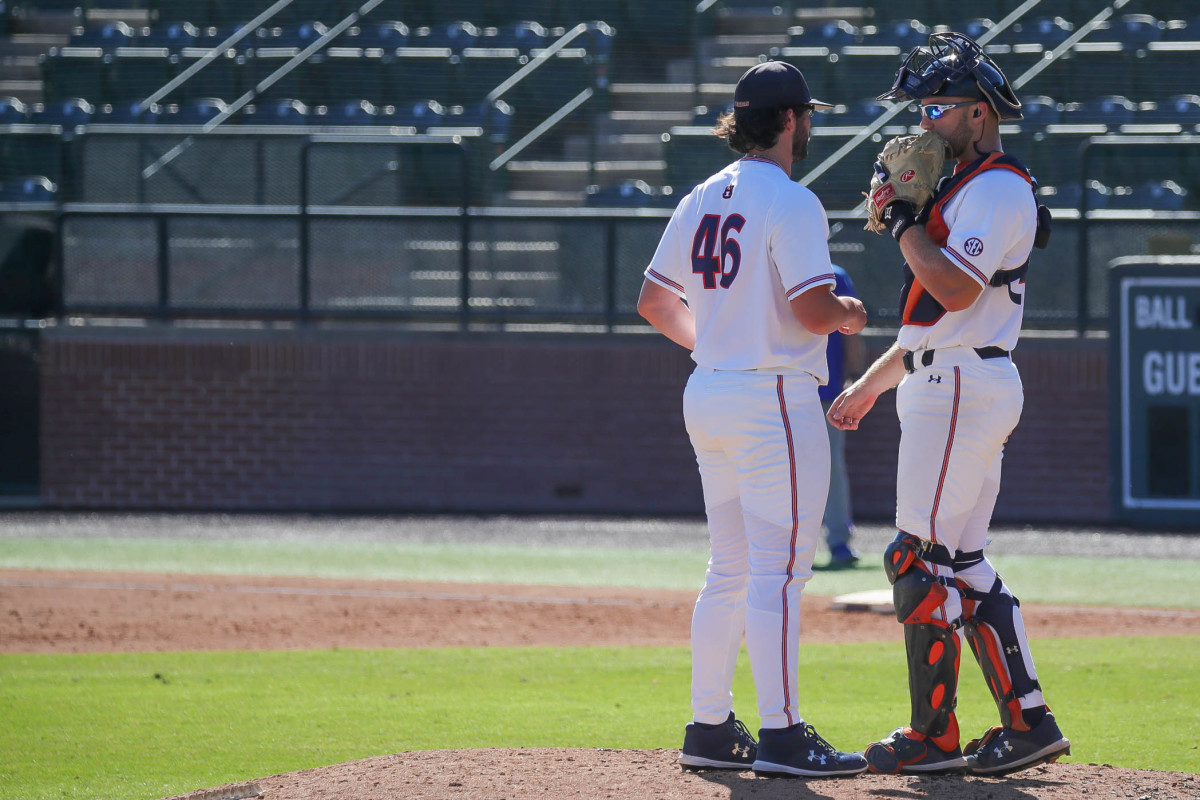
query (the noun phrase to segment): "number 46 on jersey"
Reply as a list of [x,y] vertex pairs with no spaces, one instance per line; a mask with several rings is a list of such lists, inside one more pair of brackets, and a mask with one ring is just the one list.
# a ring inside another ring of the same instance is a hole
[[741,256],[740,244],[731,235],[735,232],[740,232],[745,223],[744,217],[735,213],[727,216],[722,223],[721,215],[706,214],[698,225],[693,242],[691,256],[693,273],[702,275],[704,289],[718,289],[718,275],[720,288],[729,289],[738,273]]

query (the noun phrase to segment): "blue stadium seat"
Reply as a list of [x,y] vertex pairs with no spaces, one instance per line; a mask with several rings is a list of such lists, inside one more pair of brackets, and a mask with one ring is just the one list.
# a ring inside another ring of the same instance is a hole
[[264,125],[302,126],[309,124],[310,118],[310,111],[307,105],[293,97],[274,101],[270,101],[246,107],[241,120],[243,124]]
[[1200,41],[1200,16],[1192,19],[1174,19],[1167,22],[1163,30],[1161,40],[1167,42]]
[[[1062,185],[1051,187],[1044,187],[1040,193],[1042,203],[1053,208],[1078,208],[1082,195],[1082,189],[1078,183],[1066,183]],[[1094,180],[1087,181],[1088,194],[1087,205],[1090,210],[1103,209],[1107,208],[1113,191],[1101,182]]]
[[1179,211],[1184,209],[1188,203],[1188,190],[1171,180],[1160,180],[1141,183],[1131,187],[1122,187],[1110,196],[1107,208],[1114,209],[1141,209]]
[[367,100],[352,100],[331,104],[328,108],[327,112],[320,124],[344,126],[368,126],[379,124],[379,111],[377,107]]
[[1185,94],[1172,97],[1158,103],[1150,116],[1156,123],[1173,123],[1182,125],[1187,129],[1200,124],[1200,95],[1194,94]]
[[105,124],[157,124],[163,108],[157,104],[153,104],[143,109],[141,102],[136,100],[107,104],[98,110],[92,119],[92,123]]
[[54,202],[57,192],[57,186],[50,178],[43,176],[28,176],[7,181],[0,185],[0,202],[10,203],[33,202]]
[[1046,125],[1059,123],[1061,116],[1061,107],[1052,98],[1042,95],[1022,98],[1022,108],[1023,118],[1020,122],[1022,129],[1042,127]]
[[492,142],[505,143],[509,141],[512,124],[513,108],[502,100],[478,102],[463,107],[461,113],[444,119],[443,124],[458,126],[483,128],[486,139]]
[[495,35],[484,36],[476,42],[476,47],[485,48],[511,48],[521,55],[528,55],[531,50],[546,47],[548,34],[546,28],[538,22],[533,20],[521,20],[504,25],[496,29]]
[[23,124],[29,122],[29,110],[25,103],[15,97],[10,96],[6,97],[0,97],[0,125]]
[[590,207],[645,208],[659,205],[658,193],[643,180],[629,179],[615,185],[605,187],[589,186],[586,191],[585,204]]
[[435,100],[426,100],[400,104],[391,109],[391,112],[385,115],[387,124],[403,127],[413,127],[422,132],[428,127],[442,125],[446,112],[445,107]]
[[917,19],[903,19],[890,21],[877,25],[875,32],[862,37],[861,44],[867,46],[892,46],[900,48],[904,53],[909,52],[913,47],[925,45],[931,30]]
[[49,103],[33,112],[30,117],[30,122],[34,124],[53,125],[60,125],[66,128],[71,128],[88,123],[95,112],[94,106],[84,98],[70,98],[70,99]]
[[985,17],[977,17],[953,23],[948,26],[951,31],[965,34],[973,39],[978,40],[994,27],[995,23],[992,19]]
[[409,47],[447,48],[455,55],[460,54],[464,48],[474,47],[480,35],[479,28],[465,19],[432,26],[426,35],[412,38],[409,43]]
[[1134,123],[1138,105],[1126,97],[1119,95],[1109,95],[1085,102],[1072,109],[1072,121],[1085,124],[1102,124],[1107,125],[1110,132],[1118,131],[1120,125]]
[[837,19],[828,22],[806,26],[797,26],[788,29],[790,47],[822,47],[827,48],[831,51],[839,51],[843,46],[857,44],[859,36],[859,29],[847,20]]
[[328,28],[320,21],[310,20],[282,28],[280,35],[271,42],[271,46],[304,49],[328,32]]
[[125,22],[115,21],[97,27],[77,28],[71,33],[68,44],[73,47],[99,47],[105,50],[110,50],[120,47],[133,45],[137,35],[135,30]]
[[378,48],[388,51],[393,51],[397,48],[407,46],[411,30],[404,22],[396,20],[387,20],[374,22],[364,22],[361,26],[357,26],[357,33],[350,36],[344,36],[345,41],[338,43],[350,46],[368,48]]
[[1046,50],[1050,50],[1064,42],[1073,33],[1075,25],[1061,17],[1045,17],[1026,22],[1014,23],[1012,41],[1031,44],[1040,44]]
[[207,0],[151,0],[151,20],[159,27],[173,23],[186,21],[201,29],[209,26],[218,24],[212,17]]
[[607,61],[610,57],[613,49],[616,30],[604,20],[592,20],[585,23],[587,29],[581,38],[591,57],[598,60]]
[[1094,32],[1089,38],[1094,39],[1112,39],[1120,42],[1128,49],[1134,50],[1144,48],[1151,42],[1161,40],[1165,25],[1153,16],[1148,14],[1126,14],[1111,23],[1106,30]]
[[173,124],[202,125],[228,110],[228,104],[220,98],[207,97],[194,99],[181,106],[171,121]]
[[142,47],[164,47],[174,52],[186,47],[191,47],[195,45],[200,33],[199,29],[191,23],[185,21],[162,24],[153,27],[137,40],[137,46]]

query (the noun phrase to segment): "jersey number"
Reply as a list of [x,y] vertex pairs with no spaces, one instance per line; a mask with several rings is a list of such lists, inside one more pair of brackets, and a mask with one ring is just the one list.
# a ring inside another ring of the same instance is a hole
[[691,256],[693,273],[703,275],[704,289],[717,289],[717,276],[720,275],[720,288],[729,288],[738,274],[741,256],[740,245],[731,236],[731,232],[740,232],[746,221],[740,214],[730,214],[722,224],[720,215],[707,214],[703,217],[695,233]]

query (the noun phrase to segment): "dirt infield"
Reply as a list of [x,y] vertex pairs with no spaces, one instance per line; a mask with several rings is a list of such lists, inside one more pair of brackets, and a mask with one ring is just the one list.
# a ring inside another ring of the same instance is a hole
[[[284,578],[0,570],[0,653],[142,652],[192,650],[551,645],[686,645],[693,592]],[[720,798],[766,800],[935,797],[968,800],[1135,798],[1142,800],[1200,800],[1200,778],[1191,775],[1119,769],[1104,765],[1063,764],[1039,767],[1004,780],[951,777],[908,778],[875,775],[837,781],[757,779],[750,773],[681,773],[674,763],[676,750],[487,750],[402,753],[265,778],[254,783],[187,796],[236,797],[259,796],[265,800],[425,798],[512,800],[537,797],[594,800]],[[1060,607],[1025,604],[1025,619],[1036,637],[1148,635],[1200,635],[1200,611]],[[803,642],[899,640],[899,628],[890,614],[831,611],[829,598],[804,597]]]

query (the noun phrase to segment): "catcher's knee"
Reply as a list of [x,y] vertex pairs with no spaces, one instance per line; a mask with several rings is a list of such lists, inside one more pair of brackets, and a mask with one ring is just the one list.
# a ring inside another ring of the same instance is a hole
[[1005,590],[1002,581],[998,575],[990,590],[985,593],[970,591],[975,598],[973,611],[963,624],[965,637],[983,672],[989,691],[996,703],[1004,726],[1021,728],[1023,724],[1019,699],[1039,689],[1038,683],[1027,667],[1024,650],[1027,641],[1017,630],[1019,600]]
[[933,614],[948,598],[947,580],[937,575],[936,564],[943,564],[949,566],[952,562],[946,549],[940,545],[933,544],[901,531],[885,550],[884,560],[885,572],[893,587],[894,606],[898,621],[907,624],[932,624],[946,626],[948,622],[936,619]]

